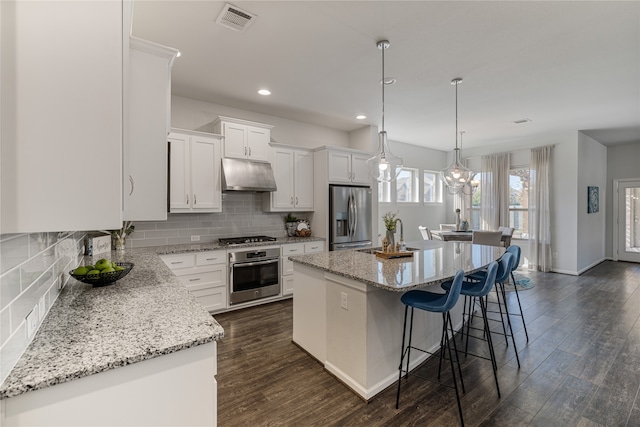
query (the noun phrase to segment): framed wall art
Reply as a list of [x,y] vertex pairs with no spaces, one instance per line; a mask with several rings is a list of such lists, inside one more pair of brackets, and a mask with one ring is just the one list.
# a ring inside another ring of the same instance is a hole
[[597,213],[599,210],[599,187],[595,186],[588,186],[588,200],[587,213]]

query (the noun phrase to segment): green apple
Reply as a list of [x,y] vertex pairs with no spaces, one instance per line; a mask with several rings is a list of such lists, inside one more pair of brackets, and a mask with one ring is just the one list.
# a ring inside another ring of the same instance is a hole
[[102,270],[100,270],[100,274],[108,273],[113,272],[116,270],[112,267],[108,267]]
[[90,270],[87,267],[83,266],[78,266],[73,272],[74,275],[83,276],[87,274]]
[[115,262],[113,262],[111,263],[113,268],[115,269],[117,265],[117,263]]
[[124,268],[120,266],[116,265],[114,268],[115,271],[120,271],[124,270]]
[[101,259],[97,261],[95,265],[95,268],[101,271],[107,268],[112,268],[112,266],[111,261],[110,261],[106,259]]
[[83,266],[88,270],[88,271],[96,269],[95,268],[95,266],[90,264],[88,265]]
[[99,278],[100,270],[94,269],[86,273],[87,278],[91,280],[96,280]]

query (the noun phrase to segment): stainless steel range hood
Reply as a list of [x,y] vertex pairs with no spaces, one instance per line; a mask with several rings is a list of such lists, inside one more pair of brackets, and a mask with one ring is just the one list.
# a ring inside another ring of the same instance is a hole
[[256,162],[248,160],[228,158],[222,158],[222,192],[235,191],[258,192],[269,192],[277,190],[275,179],[270,163]]

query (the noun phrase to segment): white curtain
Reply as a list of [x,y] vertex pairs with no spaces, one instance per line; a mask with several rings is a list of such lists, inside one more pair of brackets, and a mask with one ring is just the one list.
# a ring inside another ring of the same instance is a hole
[[482,156],[482,164],[481,168],[484,175],[480,185],[481,197],[480,208],[481,228],[484,230],[497,230],[501,226],[509,226],[509,173],[510,169],[509,154],[505,153],[486,156]]
[[530,181],[529,204],[528,214],[529,218],[529,269],[547,272],[551,270],[551,248],[550,225],[549,188],[549,174],[551,151],[551,146],[531,149]]

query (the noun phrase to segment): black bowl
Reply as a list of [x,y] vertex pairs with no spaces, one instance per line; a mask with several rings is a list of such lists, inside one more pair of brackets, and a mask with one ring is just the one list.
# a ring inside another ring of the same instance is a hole
[[134,266],[134,263],[124,262],[115,262],[115,264],[124,268],[122,270],[91,275],[77,275],[70,271],[69,275],[81,282],[93,285],[94,287],[110,285],[128,274]]

